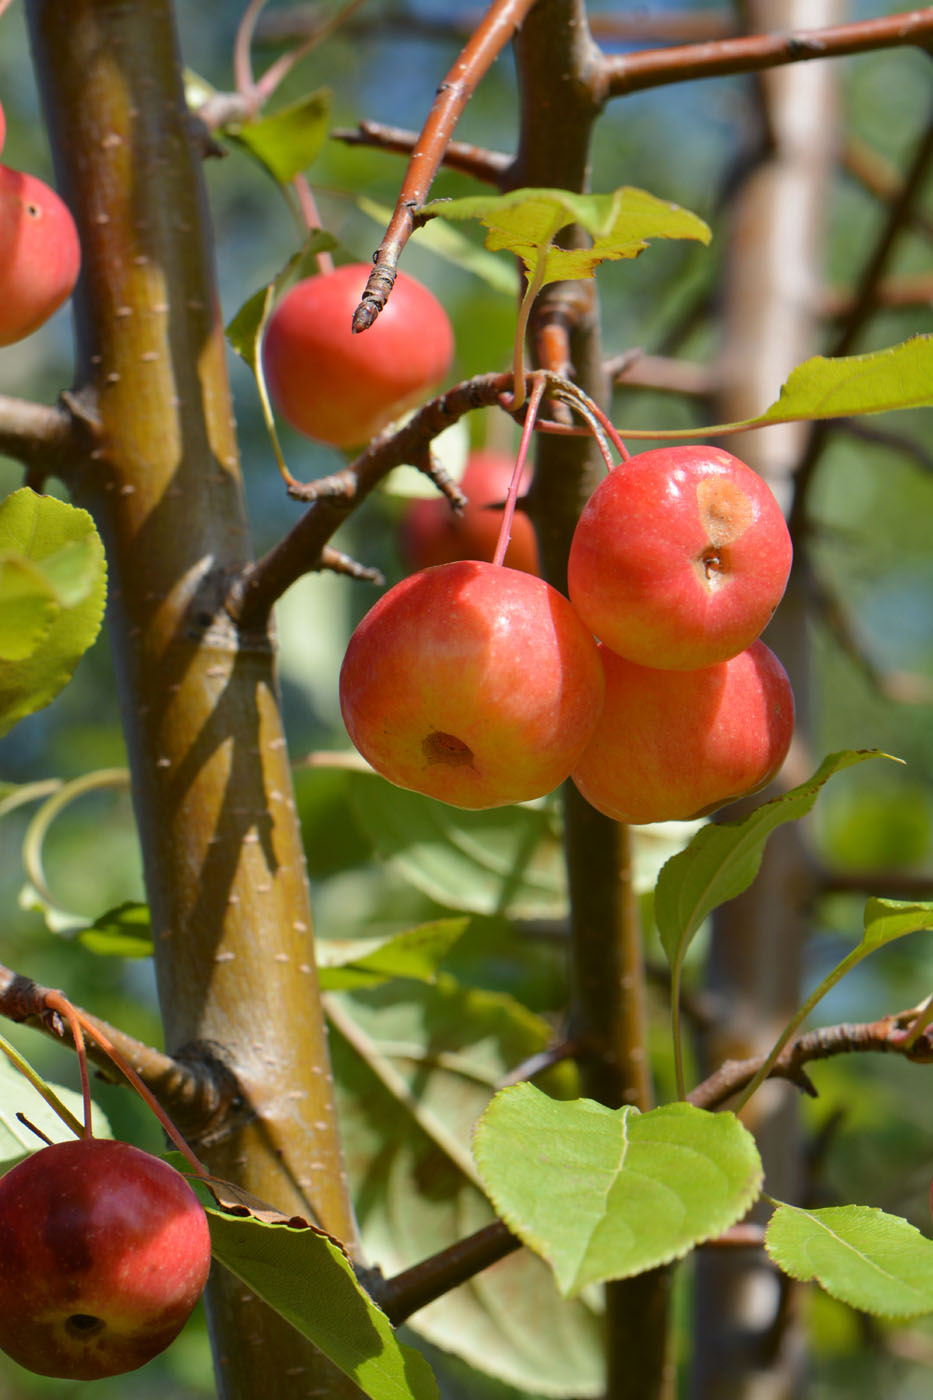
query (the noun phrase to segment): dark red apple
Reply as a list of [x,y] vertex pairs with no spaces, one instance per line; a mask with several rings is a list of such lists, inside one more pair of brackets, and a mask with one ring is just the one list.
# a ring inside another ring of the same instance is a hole
[[211,1246],[206,1214],[185,1179],[168,1164],[126,1143],[88,1138],[52,1145],[25,1159],[0,1179],[0,1348],[21,1365],[38,1374],[88,1381],[137,1369],[162,1350],[177,1336],[203,1291],[209,1271]]
[[[501,508],[508,492],[515,463],[513,458],[503,453],[477,450],[470,455],[460,485],[469,502],[459,515],[443,497],[420,498],[410,504],[403,519],[400,536],[401,554],[409,569],[416,570],[464,559],[491,561],[495,553],[503,513]],[[527,515],[518,510],[514,515],[509,545],[504,560],[505,566],[534,574],[541,573],[537,540],[533,526]],[[522,489],[527,488],[530,474],[527,470],[522,479]]]
[[595,734],[572,772],[573,782],[592,806],[618,821],[639,824],[696,818],[764,786],[781,766],[790,744],[795,719],[791,686],[781,663],[760,640],[736,657],[689,673],[642,667],[600,646],[606,681],[605,704]]
[[784,593],[792,561],[792,544],[780,506],[764,480],[732,454],[717,448],[692,445],[650,450],[620,464],[600,483],[585,506],[575,531],[568,563],[568,590],[572,603],[593,633],[617,654],[644,666],[691,670],[725,660],[745,649],[764,629]]
[[340,675],[341,710],[352,742],[373,767],[392,782],[462,808],[491,808],[545,795],[567,778],[594,730],[602,705],[603,675],[595,643],[565,597],[539,577],[483,562],[461,561],[418,572],[391,588],[362,620],[350,639]]
[[399,272],[387,305],[369,330],[353,335],[350,322],[372,268],[365,264],[350,264],[299,282],[286,293],[269,318],[262,349],[263,368],[272,403],[290,425],[312,439],[340,446],[360,445],[426,396],[428,390],[445,376],[453,355],[453,333],[447,314],[432,293],[414,278]]

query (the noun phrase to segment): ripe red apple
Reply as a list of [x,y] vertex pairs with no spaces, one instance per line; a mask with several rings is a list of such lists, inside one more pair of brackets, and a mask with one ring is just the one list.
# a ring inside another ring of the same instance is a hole
[[126,1143],[88,1138],[54,1144],[25,1159],[0,1179],[0,1348],[27,1369],[43,1375],[88,1381],[136,1369],[164,1349],[177,1336],[204,1289],[210,1265],[210,1237],[204,1210],[184,1178],[166,1163]]
[[[477,451],[470,455],[460,485],[469,502],[461,514],[456,513],[444,497],[421,498],[412,502],[403,519],[400,536],[400,547],[403,558],[410,569],[415,570],[464,559],[491,561],[495,553],[503,511],[492,507],[505,503],[514,467],[514,460],[506,454],[490,451]],[[540,562],[536,535],[530,519],[518,509],[514,515],[510,540],[504,562],[507,567],[540,575]],[[526,489],[530,479],[530,472],[523,473],[521,489]]]
[[659,449],[639,454],[615,468],[598,486],[583,509],[574,535],[568,563],[568,590],[572,602],[592,632],[616,653],[644,666],[696,670],[740,653],[762,632],[784,593],[791,565],[792,546],[782,511],[765,481],[738,459],[719,448],[691,445]]
[[341,709],[351,740],[370,765],[392,782],[462,808],[489,808],[543,796],[566,779],[594,730],[602,707],[603,677],[595,643],[564,596],[536,576],[483,562],[458,561],[413,574],[389,590],[366,615],[351,637],[340,675]]
[[687,672],[642,667],[600,646],[606,681],[605,702],[597,730],[572,773],[574,783],[592,806],[618,821],[639,824],[696,818],[764,786],[781,766],[791,742],[794,720],[794,702],[789,680],[777,657],[759,640],[745,651],[713,666]]
[[371,266],[351,263],[298,283],[287,292],[270,316],[263,342],[263,368],[272,403],[291,426],[311,438],[343,447],[363,443],[418,401],[447,373],[453,354],[453,332],[445,310],[429,290],[410,276],[400,272],[386,306],[370,329],[355,335],[351,331],[351,317],[361,298]]
[[80,269],[80,246],[74,221],[66,205],[52,189],[37,177],[0,165],[0,345],[12,344],[36,330],[72,292]]

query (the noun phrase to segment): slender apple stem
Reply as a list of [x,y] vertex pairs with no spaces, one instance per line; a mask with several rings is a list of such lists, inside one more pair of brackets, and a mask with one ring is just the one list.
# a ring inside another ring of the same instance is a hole
[[78,1138],[82,1135],[81,1124],[19,1052],[0,1034],[0,1050],[14,1066],[27,1080],[48,1105]]
[[[307,177],[301,173],[295,177],[293,182],[304,222],[309,232],[323,228],[316,200]],[[314,255],[319,274],[326,274],[333,271],[334,265],[331,253],[324,249]]]
[[508,548],[518,493],[536,417],[546,386],[546,376],[535,376],[523,427],[516,460],[505,504],[495,553],[492,561],[494,565],[502,565]]
[[[209,1174],[143,1081],[102,1030],[58,992],[50,991],[45,994],[45,1005],[67,1018],[77,1048],[80,1040],[80,1051],[84,1071],[83,1080],[86,1075],[86,1064],[83,1060],[83,1044],[82,1030],[92,1037],[132,1086],[158,1119],[169,1138],[187,1160],[196,1174],[207,1179]],[[86,1104],[86,1122],[90,1123],[89,1108]]]
[[532,306],[537,295],[543,285],[546,267],[546,253],[541,254],[539,249],[539,257],[532,276],[528,281],[518,312],[513,353],[513,411],[521,407],[525,396],[525,365],[524,356],[526,333]]

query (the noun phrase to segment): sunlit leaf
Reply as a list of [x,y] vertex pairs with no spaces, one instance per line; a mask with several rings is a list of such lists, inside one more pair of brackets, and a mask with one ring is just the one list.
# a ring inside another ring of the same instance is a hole
[[[53,1142],[72,1141],[74,1134],[52,1107],[46,1102],[21,1071],[14,1066],[4,1053],[0,1053],[0,1174],[24,1157],[41,1148],[43,1143],[16,1115],[21,1113]],[[48,1081],[43,1081],[80,1124],[83,1120],[83,1100],[80,1092]],[[97,1105],[92,1104],[92,1119],[94,1136],[109,1137],[111,1133],[106,1115]]]
[[713,909],[742,893],[757,876],[767,838],[779,825],[805,816],[812,808],[823,785],[837,772],[873,757],[888,757],[877,750],[845,751],[828,756],[809,781],[762,805],[740,820],[706,825],[696,834],[685,849],[667,862],[661,871],[655,893],[655,914],[663,946],[672,966],[678,968],[693,937]]
[[138,958],[151,956],[153,949],[150,914],[147,904],[135,902],[126,902],[100,916],[90,925],[76,932],[76,938],[81,945],[97,955]]
[[322,990],[340,990],[377,985],[398,978],[427,982],[435,982],[438,965],[469,925],[469,918],[451,918],[437,921],[408,930],[386,941],[377,940],[368,951],[357,943],[340,945],[340,952],[323,940],[318,944],[322,956],[319,976]]
[[783,1204],[773,1214],[766,1230],[765,1246],[770,1257],[786,1273],[801,1281],[814,1280],[833,1296],[862,1311],[893,1318],[907,1318],[933,1312],[933,1242],[905,1220],[878,1209],[854,1205],[808,1210]]
[[573,1296],[590,1283],[633,1276],[681,1257],[697,1244],[716,1235],[741,1219],[759,1193],[763,1170],[753,1138],[731,1113],[712,1114],[683,1103],[672,1103],[642,1114],[630,1106],[615,1111],[587,1099],[559,1103],[525,1082],[498,1093],[476,1127],[473,1149],[480,1173],[498,1213],[513,1232],[552,1265],[562,1294]]
[[208,1210],[213,1255],[232,1273],[318,1347],[346,1375],[350,1377],[371,1400],[437,1400],[437,1384],[426,1360],[414,1349],[399,1343],[388,1319],[361,1287],[346,1256],[330,1239],[313,1229],[268,1224]]
[[933,902],[924,902],[899,901],[872,897],[867,900],[864,912],[864,927],[863,944],[870,948],[876,948],[912,932],[933,929]]
[[[102,621],[106,592],[106,567],[103,546],[88,512],[22,487],[0,502],[0,559],[21,561],[19,565],[0,574],[0,610],[5,616],[0,628],[0,734],[5,733],[16,721],[48,704],[69,680],[78,661],[97,636]],[[52,607],[38,600],[27,575],[40,592],[45,588]],[[26,631],[21,646],[15,644],[15,627],[20,621]]]
[[[541,285],[557,280],[592,277],[601,261],[637,257],[652,238],[710,240],[709,228],[696,214],[633,187],[622,187],[608,194],[585,195],[554,189],[519,189],[503,195],[432,201],[418,212],[424,217],[463,220],[477,218],[487,227],[486,246],[491,250],[507,250],[522,258],[529,276],[534,277],[541,257],[546,259]],[[565,250],[552,245],[556,235],[570,224],[581,225],[592,237],[591,247]]]
[[287,183],[310,166],[319,153],[328,135],[332,93],[326,89],[320,89],[269,115],[251,122],[232,124],[223,129],[223,133],[245,147],[281,183]]

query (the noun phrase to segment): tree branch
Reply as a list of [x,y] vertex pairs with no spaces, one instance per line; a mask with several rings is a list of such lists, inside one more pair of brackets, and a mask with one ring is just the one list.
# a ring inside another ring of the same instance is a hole
[[386,303],[395,279],[399,256],[414,228],[413,209],[423,203],[442,161],[445,148],[459,117],[480,80],[519,27],[536,0],[493,0],[483,19],[441,84],[410,161],[391,220],[375,257],[375,265],[353,318],[353,331],[362,332],[373,323]]
[[393,468],[404,463],[420,465],[429,472],[430,441],[470,410],[498,404],[499,396],[512,388],[511,373],[480,376],[462,383],[424,405],[398,432],[378,437],[352,464],[339,473],[314,481],[293,496],[313,502],[304,516],[278,544],[237,578],[227,598],[226,608],[242,630],[251,631],[262,626],[276,600],[301,576],[320,567],[323,549],[344,520]]
[[[168,1114],[192,1143],[217,1129],[218,1121],[238,1096],[234,1079],[204,1047],[192,1046],[184,1056],[173,1057],[146,1045],[106,1022],[78,1008],[91,1027],[97,1027],[129,1063]],[[0,964],[0,1015],[11,1021],[28,1025],[57,1041],[73,1047],[74,1043],[68,1027],[48,1015],[46,999],[50,989]],[[124,1082],[114,1069],[113,1060],[91,1039],[86,1045],[87,1057],[107,1080]]]
[[85,448],[85,435],[78,420],[66,401],[54,406],[44,405],[26,400],[0,395],[0,453],[19,461],[27,468],[29,484],[39,491],[45,477],[54,474],[65,474],[68,466]]
[[[899,1038],[915,1013],[902,1012],[869,1023],[837,1025],[808,1032],[787,1046],[772,1069],[770,1077],[789,1079],[814,1097],[816,1092],[803,1067],[809,1063],[847,1053],[896,1053],[915,1063],[933,1062],[933,1028],[929,1027],[910,1048],[906,1049]],[[709,1110],[719,1108],[750,1083],[766,1059],[765,1054],[739,1061],[728,1060],[687,1095],[688,1103]]]
[[[440,160],[443,167],[469,175],[483,182],[498,185],[503,175],[511,166],[512,158],[502,153],[489,150],[464,142],[449,141]],[[363,145],[410,156],[419,142],[419,133],[374,121],[362,120],[355,129],[335,128],[330,134],[332,138],[349,145]]]
[[603,99],[673,83],[750,72],[796,62],[856,54],[890,47],[915,46],[929,50],[933,47],[933,6],[903,13],[821,29],[801,30],[783,34],[758,34],[705,43],[647,50],[639,53],[605,57],[599,79]]

